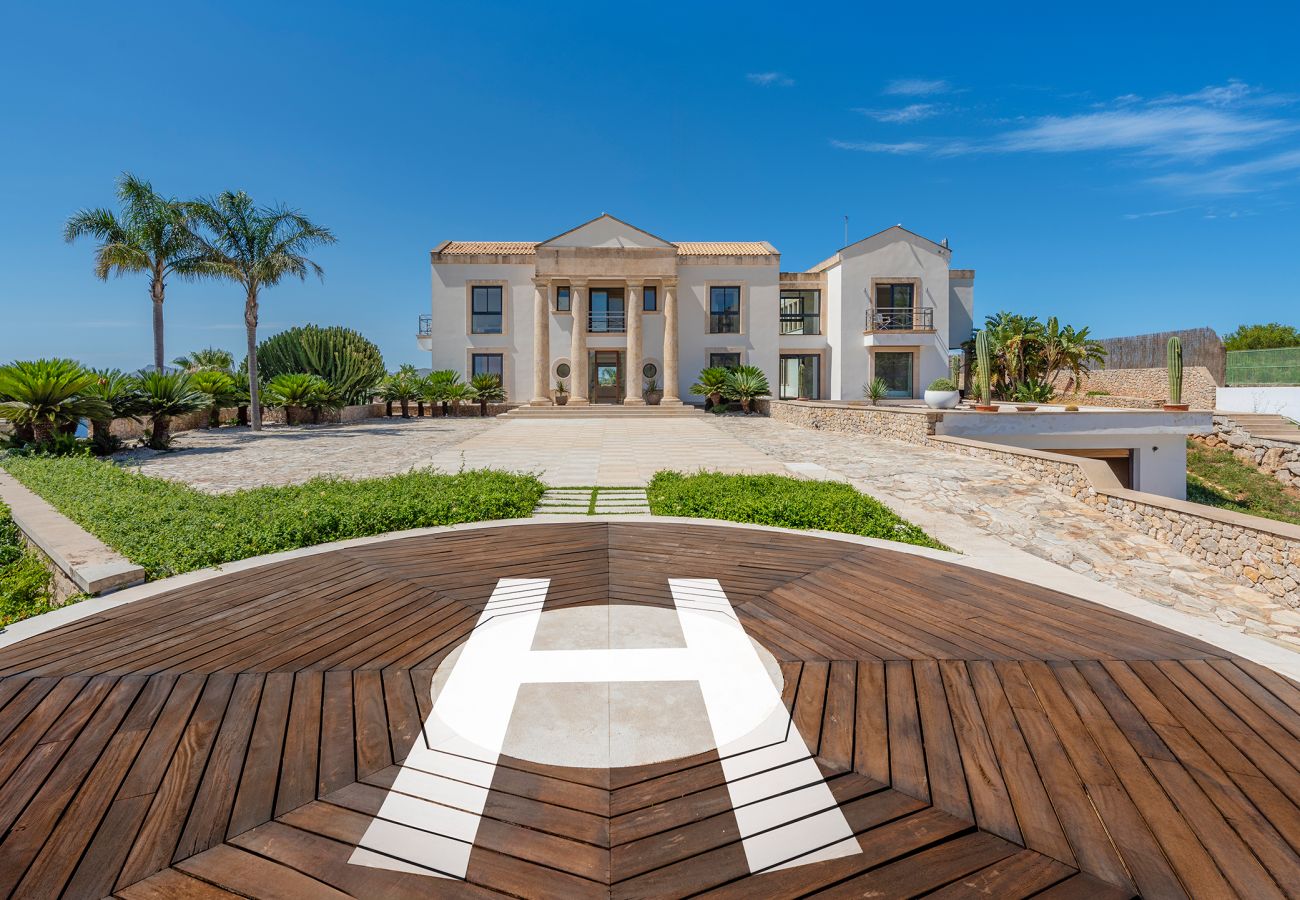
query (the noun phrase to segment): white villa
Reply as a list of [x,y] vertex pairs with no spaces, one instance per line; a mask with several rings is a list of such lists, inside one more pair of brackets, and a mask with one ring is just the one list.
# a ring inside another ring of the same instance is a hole
[[779,252],[771,243],[667,241],[609,215],[603,215],[542,242],[445,241],[433,249],[431,314],[421,317],[419,340],[434,368],[500,375],[510,401],[550,406],[557,380],[566,384],[570,404],[642,404],[648,384],[662,391],[662,404],[681,405],[700,370],[708,366],[756,365],[766,373],[778,398],[861,399],[865,383],[880,376],[894,398],[920,397],[929,381],[949,373],[948,354],[972,335],[974,270],[950,268],[950,247],[895,226],[851,244],[805,272],[781,272]]

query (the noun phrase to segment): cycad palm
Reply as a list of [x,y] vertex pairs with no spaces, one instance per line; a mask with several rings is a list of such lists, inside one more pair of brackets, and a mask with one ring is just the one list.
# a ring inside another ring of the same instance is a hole
[[0,368],[0,419],[7,419],[23,430],[30,429],[32,441],[43,444],[52,437],[56,429],[72,428],[82,419],[112,419],[111,407],[102,400],[89,394],[98,379],[97,375],[84,369],[74,361],[66,359],[44,359],[31,362],[18,362]]
[[247,193],[226,191],[216,197],[187,204],[187,210],[201,229],[197,237],[202,253],[201,274],[236,281],[243,287],[245,295],[245,320],[250,403],[253,430],[261,430],[256,351],[260,291],[290,276],[305,279],[311,272],[323,278],[323,269],[304,254],[312,246],[335,243],[335,236],[326,228],[316,225],[299,213],[283,206],[257,207]]
[[71,243],[81,236],[92,236],[101,241],[96,251],[94,273],[102,280],[127,273],[144,273],[148,274],[153,311],[154,367],[161,371],[164,365],[164,337],[163,314],[167,276],[174,274],[187,278],[195,276],[199,265],[194,239],[188,224],[186,205],[176,199],[160,196],[148,182],[125,172],[119,179],[117,193],[122,208],[120,214],[105,208],[84,209],[70,217],[65,226],[65,239]]

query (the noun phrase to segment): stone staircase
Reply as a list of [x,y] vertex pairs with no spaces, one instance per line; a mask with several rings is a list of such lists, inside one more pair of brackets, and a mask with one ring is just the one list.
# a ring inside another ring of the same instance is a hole
[[1215,412],[1229,419],[1255,438],[1300,444],[1300,425],[1281,415],[1226,412]]
[[706,414],[697,407],[688,404],[679,406],[626,406],[614,404],[591,404],[583,406],[519,406],[504,414],[503,418],[512,419],[534,418],[539,419],[593,419],[616,418],[678,418],[701,417]]

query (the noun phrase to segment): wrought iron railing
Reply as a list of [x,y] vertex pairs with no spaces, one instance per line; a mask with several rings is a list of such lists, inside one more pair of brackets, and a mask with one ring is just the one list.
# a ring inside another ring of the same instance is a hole
[[431,336],[432,330],[432,314],[423,314],[419,316],[418,333],[418,337],[426,337]]
[[873,331],[903,330],[907,331],[924,330],[933,330],[933,307],[907,308],[882,308],[872,307],[867,310],[866,321],[866,330]]
[[593,333],[621,333],[626,331],[626,316],[624,312],[606,312],[590,311],[588,317],[588,332]]

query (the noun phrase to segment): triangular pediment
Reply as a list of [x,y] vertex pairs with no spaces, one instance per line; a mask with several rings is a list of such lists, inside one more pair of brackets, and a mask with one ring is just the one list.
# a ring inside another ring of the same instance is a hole
[[675,245],[608,214],[604,214],[539,244],[539,248],[573,247],[580,248],[673,249]]

